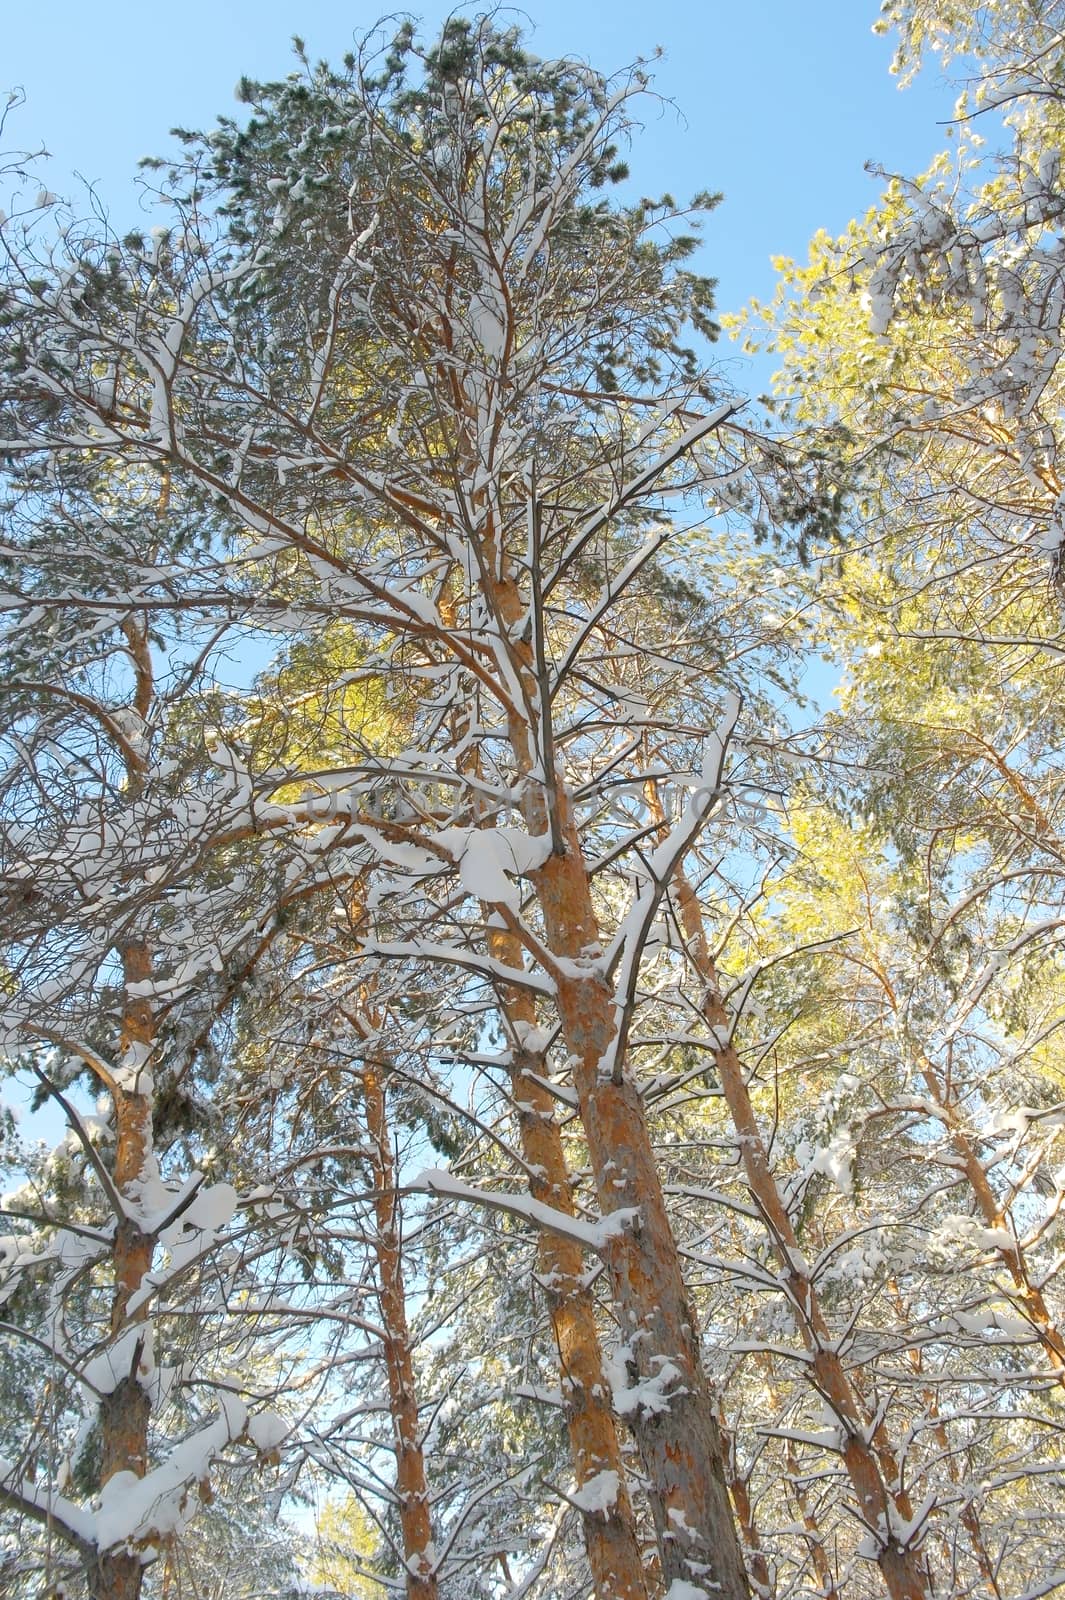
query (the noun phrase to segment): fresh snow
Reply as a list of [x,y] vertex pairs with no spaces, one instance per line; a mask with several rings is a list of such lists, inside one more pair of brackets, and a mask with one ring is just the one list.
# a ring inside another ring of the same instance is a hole
[[619,1474],[612,1470],[603,1470],[588,1479],[569,1496],[570,1501],[583,1512],[604,1514],[612,1509],[616,1503],[619,1489]]
[[539,1227],[571,1239],[598,1254],[609,1249],[611,1241],[633,1224],[639,1214],[635,1208],[620,1208],[598,1222],[590,1223],[526,1196],[479,1189],[454,1178],[446,1169],[423,1169],[407,1185],[413,1191],[423,1191],[445,1198],[466,1200],[522,1218]]
[[140,1479],[130,1471],[116,1472],[101,1489],[95,1520],[96,1541],[102,1551],[133,1542],[181,1532],[195,1512],[193,1487],[205,1479],[214,1459],[246,1430],[247,1412],[243,1403],[231,1395],[221,1394],[219,1416],[176,1446],[162,1463]]
[[149,1322],[133,1323],[121,1333],[104,1352],[85,1363],[81,1370],[85,1383],[99,1395],[110,1395],[126,1379],[135,1374],[142,1387],[149,1388],[154,1375],[153,1330]]
[[265,1454],[278,1448],[287,1437],[291,1430],[290,1425],[275,1411],[265,1410],[256,1414],[249,1419],[246,1430],[248,1437],[261,1453]]

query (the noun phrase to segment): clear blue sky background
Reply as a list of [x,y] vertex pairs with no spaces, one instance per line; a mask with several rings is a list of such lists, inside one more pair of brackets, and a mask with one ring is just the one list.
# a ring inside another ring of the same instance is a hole
[[[539,55],[578,54],[605,71],[620,68],[662,46],[666,56],[655,66],[656,88],[674,104],[652,113],[629,161],[642,193],[669,191],[684,199],[702,187],[725,191],[726,202],[709,224],[705,268],[720,278],[719,305],[727,310],[772,293],[771,255],[804,255],[809,236],[820,226],[836,232],[873,201],[877,189],[862,168],[868,158],[905,173],[921,170],[941,145],[954,95],[931,78],[902,93],[889,75],[891,40],[872,36],[878,0],[659,0],[653,6],[632,0],[530,0],[531,45]],[[126,0],[87,6],[80,0],[9,0],[0,34],[0,89],[20,84],[28,102],[9,119],[5,144],[25,148],[45,144],[52,154],[48,186],[69,195],[74,170],[95,184],[102,202],[121,227],[137,219],[133,180],[139,156],[166,153],[171,126],[207,127],[218,114],[238,111],[233,89],[242,74],[260,78],[284,76],[293,66],[289,39],[298,31],[312,56],[337,60],[380,14],[373,0],[182,0],[181,10]],[[453,7],[427,3],[419,10],[429,28]]]

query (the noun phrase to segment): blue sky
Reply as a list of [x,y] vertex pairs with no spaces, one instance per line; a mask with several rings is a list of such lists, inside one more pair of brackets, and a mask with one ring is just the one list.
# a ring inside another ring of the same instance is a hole
[[[891,41],[871,35],[878,0],[660,0],[653,6],[630,0],[531,0],[527,15],[538,55],[578,54],[605,71],[620,68],[662,46],[666,55],[655,67],[656,87],[673,105],[654,106],[629,161],[642,192],[687,196],[704,187],[725,192],[726,202],[709,224],[705,269],[718,275],[720,307],[729,310],[772,291],[771,255],[803,255],[810,235],[821,225],[837,232],[877,193],[862,164],[871,158],[896,171],[916,172],[940,149],[953,95],[931,77],[902,93],[888,73]],[[50,187],[70,194],[74,170],[93,182],[106,209],[121,226],[136,220],[138,200],[133,181],[139,156],[166,153],[171,125],[208,127],[219,113],[235,112],[234,87],[240,76],[281,77],[291,69],[290,35],[298,30],[312,55],[337,60],[380,15],[375,4],[322,0],[183,0],[180,9],[119,0],[92,7],[72,0],[9,7],[0,48],[0,89],[20,84],[28,100],[9,120],[5,144],[25,148],[45,144],[54,156],[47,176]],[[432,27],[453,7],[427,3],[419,12]]]

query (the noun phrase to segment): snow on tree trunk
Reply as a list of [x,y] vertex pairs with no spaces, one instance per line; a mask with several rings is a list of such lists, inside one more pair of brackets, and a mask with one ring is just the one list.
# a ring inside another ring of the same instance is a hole
[[[149,1065],[156,1042],[156,1024],[152,1004],[144,993],[153,978],[153,955],[146,941],[138,939],[121,950],[124,1001],[119,1046],[119,1077],[111,1088],[115,1130],[114,1187],[124,1203],[126,1216],[117,1221],[112,1253],[114,1288],[111,1311],[111,1337],[117,1341],[130,1325],[144,1328],[143,1338],[135,1341],[129,1369],[101,1400],[99,1416],[101,1455],[99,1478],[101,1490],[120,1472],[141,1478],[147,1473],[151,1400],[139,1369],[154,1370],[153,1331],[148,1316],[148,1300],[132,1305],[152,1266],[155,1238],[139,1224],[145,1185],[153,1173],[153,1076]],[[145,1568],[139,1547],[101,1549],[96,1569],[89,1574],[94,1600],[138,1600]],[[125,628],[135,672],[134,712],[143,719],[151,707],[153,677],[146,630],[127,620]],[[135,797],[143,787],[144,763],[138,751],[126,761],[128,790]]]
[[[558,1353],[559,1375],[585,1543],[598,1600],[642,1600],[648,1592],[603,1361],[601,1346],[580,1245],[545,1229],[537,1240],[537,1271],[545,1293]],[[575,1216],[572,1183],[555,1114],[556,1102],[545,1082],[545,1054],[528,1047],[538,1031],[535,1006],[528,994],[512,988],[503,998],[504,1012],[517,1042],[511,1052],[510,1077],[524,1159],[531,1171],[530,1190],[532,1197],[568,1215]],[[514,936],[505,930],[493,930],[491,948],[508,967],[521,967],[521,953]],[[586,1505],[579,1494],[591,1480],[615,1484],[613,1493],[594,1506]]]
[[758,1595],[767,1596],[772,1593],[772,1580],[750,1497],[749,1480],[739,1469],[735,1433],[729,1428],[723,1407],[719,1401],[717,1409],[718,1423],[723,1443],[726,1478],[737,1522],[748,1556],[753,1587]]
[[362,1080],[367,1130],[374,1155],[374,1206],[377,1228],[374,1244],[379,1276],[379,1301],[384,1332],[383,1344],[396,1452],[396,1490],[402,1534],[408,1600],[437,1600],[438,1593],[430,1505],[406,1305],[393,1157],[384,1088],[377,1069],[369,1062],[364,1065]]
[[978,1154],[963,1118],[930,1058],[918,1051],[918,1065],[932,1100],[947,1126],[950,1142],[971,1189],[985,1227],[996,1240],[995,1253],[1009,1274],[1013,1287],[1013,1299],[1021,1306],[1028,1321],[1038,1337],[1059,1384],[1065,1385],[1065,1336],[1052,1315],[1040,1285],[1030,1274],[1020,1240],[1010,1235],[1005,1212],[989,1182],[986,1169]]
[[[818,1292],[801,1252],[789,1213],[774,1177],[764,1138],[749,1094],[746,1068],[731,1043],[719,1043],[713,1051],[723,1094],[732,1117],[749,1188],[760,1209],[780,1264],[804,1343],[811,1355],[810,1379],[830,1409],[842,1434],[841,1453],[858,1507],[891,1600],[927,1600],[931,1592],[924,1559],[896,1533],[897,1526],[912,1527],[914,1511],[899,1468],[899,1456],[882,1418],[870,1415],[840,1359],[838,1343],[828,1326]],[[730,1017],[724,1004],[697,897],[682,869],[675,876],[676,898],[692,964],[705,985],[704,1018],[718,1040],[729,1035]]]
[[[646,1600],[648,1590],[606,1374],[592,1296],[586,1280],[583,1253],[577,1242],[545,1229],[537,1238],[538,1276],[545,1293],[557,1350],[560,1384],[585,1545],[598,1600]],[[540,1033],[534,997],[516,986],[502,985],[498,996],[511,1039],[510,1078],[523,1158],[530,1172],[529,1190],[532,1197],[568,1215],[574,1216],[573,1186],[555,1113],[556,1102],[546,1084],[546,1053],[532,1048]],[[492,956],[514,971],[523,967],[522,942],[512,929],[492,925],[492,905],[481,907],[489,923],[487,945]],[[468,742],[470,711],[464,707],[456,710],[454,734],[459,748]],[[613,1484],[613,1492],[591,1506],[581,1496],[591,1481]],[[453,586],[441,601],[441,619],[453,629],[458,623]],[[464,763],[471,776],[478,776],[480,766],[474,746]],[[510,589],[502,600],[513,610],[514,596]],[[523,730],[517,734],[523,751],[527,749]]]
[[728,1497],[722,1440],[698,1345],[698,1323],[685,1286],[640,1094],[628,1072],[601,1071],[617,1041],[618,1019],[613,992],[595,968],[601,949],[587,871],[566,797],[558,796],[563,849],[551,855],[534,877],[550,949],[566,963],[558,978],[558,1010],[566,1038],[599,1201],[604,1217],[623,1210],[630,1217],[608,1254],[629,1386],[613,1396],[634,1434],[648,1481],[648,1495],[655,1520],[663,1580],[741,1600],[750,1593]]
[[[978,1511],[967,1495],[958,1514],[961,1524],[965,1528],[984,1589],[990,1594],[999,1597],[1001,1593],[995,1575],[993,1557],[988,1549]],[[951,1482],[961,1488],[962,1480],[948,1432],[942,1421],[939,1398],[931,1387],[923,1389],[922,1398],[927,1417],[931,1420],[933,1438],[947,1464],[947,1469]],[[922,1350],[914,1348],[908,1352],[909,1365],[914,1373],[920,1375],[923,1370]],[[890,1286],[892,1297],[897,1303],[899,1299],[898,1286],[893,1282]]]
[[[101,1461],[99,1482],[102,1488],[117,1473],[130,1472],[142,1478],[148,1469],[148,1434],[151,1400],[138,1375],[142,1345],[135,1343],[130,1370],[100,1402]],[[150,1095],[120,1088],[114,1096],[116,1136],[114,1179],[117,1192],[136,1206],[152,1148],[152,1108]],[[117,1340],[129,1324],[144,1326],[144,1339],[151,1342],[152,1332],[144,1306],[130,1313],[129,1306],[152,1265],[153,1239],[129,1217],[117,1225],[113,1249],[114,1290],[110,1333]],[[138,1548],[101,1551],[97,1569],[89,1575],[94,1600],[138,1600],[145,1566]],[[143,1059],[152,1048],[154,1024],[149,1003],[128,998],[120,1049]],[[147,981],[153,972],[150,954],[144,945],[129,946],[122,955],[125,985]]]

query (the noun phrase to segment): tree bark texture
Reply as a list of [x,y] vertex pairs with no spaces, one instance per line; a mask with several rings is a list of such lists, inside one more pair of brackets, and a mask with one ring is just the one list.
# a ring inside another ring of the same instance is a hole
[[[128,1471],[142,1478],[147,1470],[150,1397],[137,1378],[137,1354],[132,1369],[99,1404],[101,1447],[100,1486],[105,1485],[117,1472]],[[118,1194],[135,1203],[152,1149],[152,1104],[147,1095],[115,1087],[113,1094],[116,1134],[114,1181]],[[130,1321],[129,1305],[151,1268],[155,1240],[128,1217],[117,1223],[113,1251],[114,1285],[111,1310],[111,1334],[116,1337]],[[127,995],[119,1044],[122,1056],[130,1049],[144,1057],[155,1042],[155,1021],[150,1001],[130,995],[130,986],[146,982],[152,975],[151,955],[146,945],[137,942],[123,951],[123,974]],[[144,1570],[139,1551],[120,1548],[99,1554],[88,1577],[92,1600],[139,1600]],[[131,1314],[133,1322],[146,1322],[147,1307],[140,1307]],[[145,1339],[152,1338],[150,1327],[146,1325]]]
[[[748,1186],[764,1218],[801,1335],[811,1358],[809,1370],[815,1386],[835,1417],[842,1437],[841,1453],[862,1519],[878,1545],[877,1561],[891,1600],[928,1600],[930,1593],[923,1561],[918,1552],[900,1540],[893,1526],[912,1520],[913,1507],[902,1483],[897,1456],[882,1420],[871,1417],[849,1379],[824,1315],[817,1289],[805,1265],[792,1222],[772,1172],[768,1154],[749,1093],[745,1066],[730,1043],[714,1050],[721,1086],[737,1135]],[[691,963],[706,987],[702,1010],[707,1024],[720,1037],[728,1033],[731,1019],[720,995],[718,976],[706,936],[699,901],[683,871],[677,870],[673,886]]]
[[[595,963],[602,950],[588,872],[568,795],[555,768],[550,706],[532,646],[524,638],[511,647],[527,706],[536,709],[532,723],[513,713],[508,738],[518,771],[525,781],[525,818],[531,835],[551,837],[551,851],[543,865],[530,875],[542,917],[546,949],[566,964],[555,971],[557,1011],[567,1047],[597,1195],[604,1218],[620,1210],[631,1212],[631,1222],[616,1234],[606,1258],[630,1381],[622,1411],[636,1442],[647,1483],[664,1587],[683,1582],[726,1600],[747,1600],[750,1592],[727,1487],[723,1448],[712,1394],[702,1366],[697,1321],[687,1293],[640,1093],[627,1071],[616,1082],[599,1067],[616,1039],[620,1023],[610,986]],[[538,594],[523,596],[487,518],[482,573],[485,599],[511,637]]]
[[[601,1510],[580,1510],[583,1532],[597,1600],[645,1600],[649,1594],[603,1361],[592,1296],[586,1282],[582,1249],[577,1243],[543,1229],[538,1238],[538,1275],[546,1296],[558,1354],[561,1390],[574,1472],[579,1490],[599,1473],[614,1473],[618,1484],[614,1499]],[[529,1190],[534,1198],[569,1215],[575,1215],[571,1182],[552,1095],[543,1082],[544,1058],[518,1044],[511,1054],[511,1087],[518,1114],[522,1156],[532,1173]],[[528,993],[510,989],[503,1002],[510,1025],[536,1027],[535,1005]],[[492,953],[510,966],[521,967],[522,956],[517,940],[506,930],[493,930],[490,936]]]
[[626,1071],[617,1080],[599,1070],[615,1039],[618,1023],[612,991],[594,963],[600,946],[589,880],[566,795],[558,794],[563,849],[552,854],[534,877],[549,948],[567,963],[557,978],[557,1004],[567,1045],[600,1206],[604,1217],[625,1209],[632,1217],[614,1238],[607,1258],[631,1383],[622,1403],[645,1469],[665,1586],[682,1581],[728,1600],[747,1600],[749,1589],[729,1499],[722,1442],[712,1394],[701,1364],[696,1317],[686,1290],[639,1090]]
[[[648,1600],[650,1591],[637,1535],[591,1293],[586,1282],[583,1252],[576,1242],[544,1230],[537,1243],[538,1275],[546,1297],[558,1356],[560,1384],[572,1463],[578,1491],[601,1473],[614,1473],[618,1485],[612,1501],[601,1510],[580,1510],[582,1530],[597,1600]],[[544,1059],[524,1046],[525,1030],[537,1028],[536,1004],[529,992],[506,985],[499,996],[514,1041],[510,1071],[512,1096],[517,1111],[522,1157],[532,1175],[529,1186],[532,1197],[569,1215],[575,1214],[570,1177],[552,1095],[544,1082]],[[492,906],[485,905],[489,952],[505,965],[519,971],[525,959],[520,940],[512,929],[492,925]],[[495,597],[509,615],[515,615],[519,600],[513,586],[499,585]],[[529,753],[527,731],[514,728],[511,737],[522,767],[528,769]],[[449,629],[458,623],[452,590],[441,599],[441,615]],[[481,777],[475,746],[464,762],[473,776]],[[466,726],[455,727],[456,745],[464,745]],[[521,660],[526,673],[531,673],[531,660],[526,649]]]
[[378,1296],[383,1328],[383,1344],[396,1456],[396,1490],[403,1541],[407,1600],[438,1600],[438,1585],[434,1567],[430,1501],[421,1435],[404,1285],[393,1158],[384,1087],[376,1068],[368,1062],[363,1068],[363,1096],[374,1171],[375,1248],[379,1278]]

